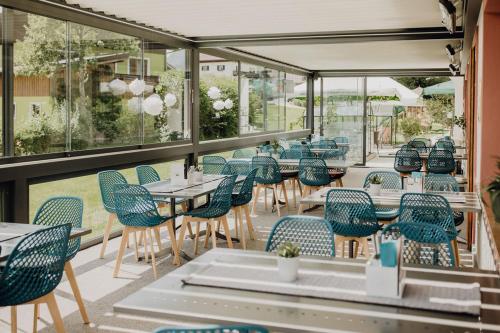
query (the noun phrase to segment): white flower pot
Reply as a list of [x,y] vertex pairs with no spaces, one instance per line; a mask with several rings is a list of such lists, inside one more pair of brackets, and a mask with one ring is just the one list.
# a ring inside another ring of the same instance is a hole
[[381,191],[381,184],[370,184],[369,189],[369,193],[372,195],[376,196],[380,195]]
[[298,276],[299,261],[299,257],[291,258],[287,258],[278,256],[278,267],[279,277],[281,281],[286,282],[292,282],[296,280]]
[[195,183],[199,183],[203,182],[203,172],[199,171],[193,173],[194,177],[193,176],[194,180]]

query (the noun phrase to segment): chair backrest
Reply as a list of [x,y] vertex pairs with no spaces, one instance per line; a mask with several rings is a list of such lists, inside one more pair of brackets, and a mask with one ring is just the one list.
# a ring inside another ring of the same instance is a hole
[[254,148],[248,148],[244,149],[239,149],[234,151],[233,154],[233,158],[251,158],[255,156],[256,156],[256,149]]
[[418,151],[412,149],[410,150],[406,150],[400,149],[402,150],[397,151],[395,156],[394,165],[394,169],[399,172],[408,173],[416,171],[420,171],[422,167],[422,161],[418,152]]
[[319,158],[311,157],[307,157],[305,158],[301,158],[299,162],[299,178],[301,182],[305,185],[314,186],[322,186],[330,184],[330,178],[326,164],[324,160]]
[[338,147],[336,141],[333,139],[325,139],[325,143],[326,143],[328,149],[338,149]]
[[380,229],[377,220],[375,208],[370,196],[364,191],[344,189],[333,189],[328,192],[326,200],[325,218],[332,226],[334,233],[342,236],[361,237],[366,237],[375,233]]
[[101,196],[104,207],[107,211],[111,213],[115,213],[115,205],[113,193],[115,185],[120,184],[127,184],[127,180],[125,178],[120,172],[113,170],[106,170],[98,173],[98,178]]
[[223,175],[247,175],[250,171],[250,167],[251,163],[250,161],[234,160],[230,160],[232,161],[227,161],[221,173]]
[[257,175],[257,169],[252,169],[247,175],[241,186],[239,187],[239,191],[237,196],[233,195],[232,200],[232,205],[239,206],[244,205],[248,203],[252,200],[253,193],[253,189],[256,173]]
[[159,182],[161,180],[159,175],[155,169],[151,166],[147,165],[136,166],[136,171],[139,183],[141,185],[147,184],[155,182]]
[[447,200],[442,196],[434,194],[422,193],[406,193],[401,197],[400,208],[400,213],[398,222],[403,223],[424,223],[437,225],[444,229],[451,239],[455,239],[457,232],[454,222],[453,213]]
[[427,265],[437,266],[450,267],[455,265],[455,260],[450,241],[444,229],[437,225],[425,223],[397,223],[386,226],[382,233],[382,239],[397,239],[402,236],[404,237],[402,253],[402,257],[403,263]]
[[321,156],[322,159],[325,160],[334,160],[338,159],[344,155],[344,151],[341,149],[336,148],[332,148],[328,150],[323,152]]
[[115,185],[114,192],[116,207],[116,213],[119,220],[124,226],[139,227],[148,227],[157,225],[164,221],[164,217],[160,216],[152,196],[148,190],[141,185],[125,185]]
[[252,158],[252,169],[257,169],[257,173],[255,179],[256,182],[262,184],[274,184],[281,183],[282,179],[279,166],[277,162],[274,158],[265,156],[257,156]]
[[[308,145],[302,145],[300,149],[302,158],[307,157],[312,157],[314,156],[310,149]],[[292,149],[294,149],[293,147]]]
[[370,183],[370,181],[373,177],[378,176],[380,177],[382,181],[381,186],[382,189],[401,189],[401,178],[399,174],[393,171],[371,171],[365,178],[363,187],[367,188]]
[[417,140],[413,140],[408,143],[409,148],[410,147],[411,147],[421,153],[423,153],[428,152],[428,148],[425,142],[423,141]]
[[43,296],[54,290],[61,281],[68,248],[68,243],[71,227],[70,223],[40,230],[30,234],[23,238],[13,249],[0,275],[0,306],[12,306],[26,303]]
[[456,167],[454,157],[452,152],[448,150],[432,150],[429,155],[428,159],[427,168],[430,173],[442,174],[446,174],[450,173],[454,171]]
[[295,216],[286,216],[277,221],[273,227],[267,242],[266,249],[267,252],[276,252],[280,245],[285,242],[289,241],[300,246],[300,253],[303,255],[328,256],[335,256],[334,235],[331,224],[319,217],[297,215]]
[[433,174],[429,173],[424,179],[424,189],[427,191],[442,191],[457,192],[460,190],[459,185],[455,178],[448,174]]
[[214,174],[219,175],[221,174],[223,169],[226,162],[225,158],[220,156],[207,155],[202,157],[203,173],[206,174]]
[[448,150],[455,154],[456,150],[456,149],[454,145],[451,141],[444,140],[440,140],[436,142],[433,148],[433,150]]
[[156,329],[153,333],[268,333],[269,331],[265,328],[261,326],[251,325],[231,325],[229,326],[212,326],[204,328],[196,327],[198,328],[160,328]]
[[232,200],[231,199],[236,180],[238,176],[233,174],[232,176],[228,176],[221,181],[211,197],[211,199],[207,208],[207,214],[213,216],[221,216],[227,214],[231,208],[232,204]]
[[283,151],[280,156],[280,159],[299,159],[302,157],[302,153],[301,149],[289,149]]
[[337,136],[339,137],[334,137],[333,140],[337,143],[348,143],[349,141],[347,137],[343,136]]
[[[36,213],[32,223],[37,225],[56,226],[69,223],[74,228],[79,228],[82,226],[83,206],[83,200],[77,197],[53,197],[44,202],[40,207]],[[80,249],[81,238],[77,237],[69,241],[67,255],[67,260],[72,259]]]

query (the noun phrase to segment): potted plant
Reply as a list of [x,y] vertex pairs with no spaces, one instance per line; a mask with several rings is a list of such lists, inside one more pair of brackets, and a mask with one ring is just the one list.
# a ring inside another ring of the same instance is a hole
[[282,245],[279,246],[277,254],[278,254],[278,268],[280,280],[287,282],[291,282],[297,279],[299,265],[299,261],[300,247],[295,245],[289,241],[285,241]]
[[277,139],[274,139],[271,144],[272,151],[272,155],[271,156],[276,159],[278,159],[280,158],[280,154],[278,150],[280,147],[280,145]]
[[[498,173],[494,180],[486,187],[486,191],[489,192],[491,201],[492,208],[495,218],[496,222],[500,222],[500,173]],[[500,160],[498,160],[497,163],[497,167],[500,171]]]
[[375,195],[380,195],[381,189],[382,180],[383,180],[381,176],[377,175],[375,175],[369,179],[369,187],[368,189],[370,194]]

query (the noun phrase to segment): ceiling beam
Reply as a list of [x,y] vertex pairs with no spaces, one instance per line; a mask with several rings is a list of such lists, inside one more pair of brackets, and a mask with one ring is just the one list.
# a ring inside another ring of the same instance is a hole
[[198,37],[192,38],[196,45],[201,48],[210,47],[232,47],[278,45],[330,44],[341,43],[357,43],[379,41],[420,40],[462,39],[464,35],[459,26],[454,34],[449,33],[444,27],[435,27],[433,28],[422,28],[379,30],[353,31],[339,31],[327,32],[305,33],[272,34],[250,35],[234,35],[207,37]]
[[345,70],[320,70],[316,71],[320,77],[342,77],[365,76],[371,77],[390,76],[452,76],[448,68],[421,68],[419,69],[367,69]]

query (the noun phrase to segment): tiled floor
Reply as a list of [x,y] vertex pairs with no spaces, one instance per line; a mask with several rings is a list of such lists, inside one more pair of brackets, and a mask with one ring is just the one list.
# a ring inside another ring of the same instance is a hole
[[[116,238],[110,241],[105,259],[98,259],[99,246],[95,246],[82,251],[73,260],[73,265],[77,278],[91,321],[91,325],[83,325],[68,283],[64,277],[56,292],[57,299],[64,321],[67,332],[122,332],[127,333],[150,332],[157,327],[168,325],[177,326],[185,323],[132,316],[113,314],[113,304],[130,294],[153,281],[153,276],[151,265],[143,262],[136,262],[132,249],[128,249],[118,278],[111,278],[120,238]],[[257,233],[257,241],[248,241],[248,248],[262,250],[272,226],[277,220],[276,214],[265,210],[261,200],[253,220]],[[18,310],[18,324],[20,332],[32,332],[33,306],[21,306]],[[356,187],[360,186],[366,174],[373,169],[367,168],[351,168],[344,180],[344,187]],[[53,332],[50,316],[46,307],[41,305],[41,317],[38,323],[39,332]],[[0,308],[0,332],[10,332],[10,312],[8,308]],[[162,276],[175,269],[170,257],[160,259],[157,265],[158,275]],[[472,255],[461,249],[462,264],[472,264]],[[185,244],[184,248],[188,254],[192,254],[192,241],[188,240]],[[296,208],[284,209],[283,214],[296,214]],[[322,208],[309,214],[322,216]],[[167,242],[165,230],[161,238]],[[219,241],[218,246],[225,246],[224,241]],[[233,224],[233,219],[230,215],[229,222]],[[205,251],[201,245],[201,251]]]

